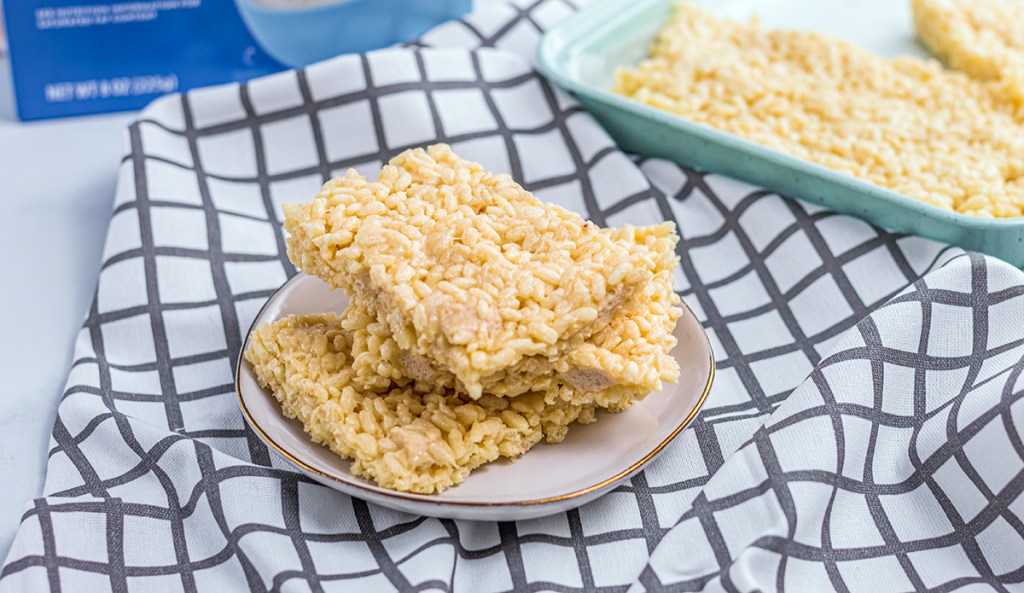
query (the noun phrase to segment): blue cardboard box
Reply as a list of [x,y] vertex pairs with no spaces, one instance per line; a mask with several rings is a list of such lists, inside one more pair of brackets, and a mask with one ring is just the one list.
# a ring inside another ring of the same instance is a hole
[[28,120],[136,109],[162,94],[212,84],[242,80],[283,69],[252,38],[232,0],[3,0],[18,116]]
[[292,66],[301,66],[342,53],[360,52],[412,39],[438,23],[461,16],[471,9],[472,0],[0,0],[4,7],[18,115],[26,120],[138,109],[159,95],[218,83],[241,81]]

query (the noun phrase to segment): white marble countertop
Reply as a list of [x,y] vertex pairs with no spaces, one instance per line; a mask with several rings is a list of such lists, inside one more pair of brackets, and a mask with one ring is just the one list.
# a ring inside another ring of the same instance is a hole
[[18,123],[13,114],[8,61],[0,55],[0,200],[2,204],[0,250],[4,288],[0,292],[0,387],[0,560],[5,557],[27,502],[41,494],[52,421],[71,362],[73,342],[93,295],[122,151],[122,133],[132,115],[126,114],[29,123]]

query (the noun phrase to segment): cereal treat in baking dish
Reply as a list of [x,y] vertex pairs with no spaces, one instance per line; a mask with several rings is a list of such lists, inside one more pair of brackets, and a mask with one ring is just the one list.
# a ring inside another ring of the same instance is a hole
[[609,323],[618,308],[652,280],[665,261],[674,257],[675,234],[672,224],[643,228],[599,229],[576,214],[537,199],[507,176],[485,172],[481,165],[458,158],[446,144],[400,153],[372,183],[353,171],[326,184],[312,202],[285,207],[289,257],[297,267],[353,295],[387,325],[398,348],[454,376],[470,398],[478,398],[525,358],[528,365],[561,358]]
[[352,334],[344,329],[340,318],[333,313],[307,316],[291,316],[263,325],[252,333],[245,354],[260,384],[274,393],[287,417],[299,419],[312,440],[353,461],[349,471],[389,489],[426,494],[435,493],[463,481],[475,467],[502,457],[515,459],[540,441],[559,442],[565,437],[568,424],[593,422],[595,408],[563,401],[547,404],[543,395],[531,392],[510,399],[486,395],[468,402],[449,389],[384,384],[378,389],[366,389],[356,384],[352,361]]
[[[1024,88],[1014,77],[978,78],[942,68],[937,61],[909,57],[885,58],[849,42],[812,31],[764,29],[757,19],[743,23],[717,16],[712,12],[684,2],[677,7],[651,45],[650,55],[634,66],[617,70],[613,91],[638,102],[717,129],[949,211],[980,217],[1024,216]],[[928,0],[916,3],[918,33],[929,46],[970,75],[987,75],[1014,61],[1017,50],[994,29],[972,30],[972,17],[1002,5],[1006,15],[1024,13],[1020,0]],[[1020,17],[1006,21],[1000,30],[1024,30]],[[1012,44],[1024,44],[1018,34]]]
[[[483,380],[484,393],[502,396],[514,396],[528,391],[543,392],[549,404],[561,399],[577,404],[592,405],[613,411],[620,411],[653,391],[660,391],[663,381],[672,382],[678,380],[679,366],[670,353],[677,342],[672,332],[681,312],[680,299],[672,289],[672,268],[661,268],[651,282],[642,287],[608,319],[602,328],[559,358],[527,357],[506,371],[495,373]],[[368,388],[383,388],[392,383],[403,386],[412,384],[458,389],[459,383],[453,374],[438,366],[429,359],[401,348],[392,337],[390,327],[356,297],[342,316],[342,327],[351,333],[354,381]]]

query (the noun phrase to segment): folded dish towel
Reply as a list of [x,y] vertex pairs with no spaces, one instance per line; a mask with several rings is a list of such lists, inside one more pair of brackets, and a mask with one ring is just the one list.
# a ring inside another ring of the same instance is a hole
[[[301,71],[160,99],[131,127],[95,301],[76,343],[75,361],[54,428],[44,497],[30,502],[0,577],[0,591],[457,591],[890,591],[1008,584],[1024,581],[1024,402],[1024,274],[1004,263],[876,228],[736,181],[621,153],[588,114],[532,71],[530,61],[539,33],[575,9],[564,0],[498,4],[430,32],[415,47],[340,57]],[[718,357],[718,379],[699,418],[646,471],[599,501],[561,515],[514,524],[469,523],[409,516],[377,507],[317,485],[291,471],[245,428],[232,389],[232,368],[249,323],[265,300],[294,271],[284,255],[280,203],[308,199],[324,179],[351,167],[369,173],[400,150],[437,141],[449,142],[458,153],[511,174],[544,199],[575,209],[600,224],[678,222],[682,238],[676,288],[705,324]]]

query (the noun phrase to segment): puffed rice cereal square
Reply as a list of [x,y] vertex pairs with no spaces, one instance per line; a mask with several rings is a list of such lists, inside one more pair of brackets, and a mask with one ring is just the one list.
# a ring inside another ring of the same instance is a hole
[[557,359],[605,326],[616,310],[653,279],[666,257],[674,257],[675,233],[672,223],[642,228],[600,229],[573,212],[540,201],[504,174],[486,173],[481,165],[457,157],[447,145],[405,151],[393,159],[372,183],[354,171],[328,182],[312,202],[285,206],[289,257],[297,267],[357,297],[385,321],[398,348],[429,360],[432,366],[450,372],[472,399],[482,397],[486,384],[500,382],[502,374],[528,357]]

